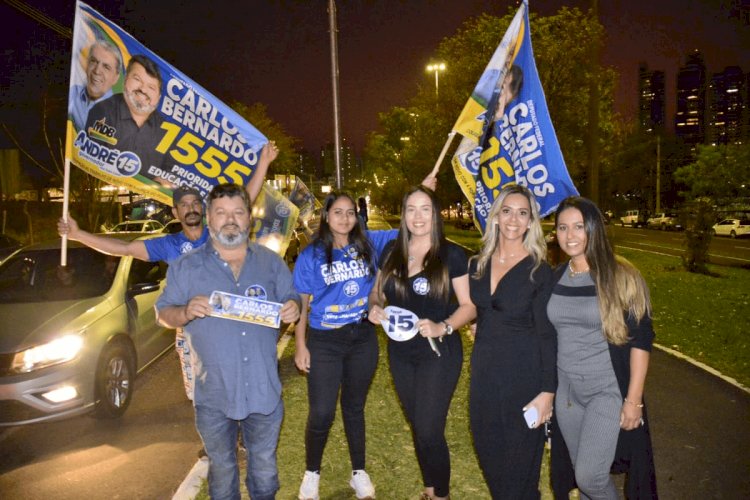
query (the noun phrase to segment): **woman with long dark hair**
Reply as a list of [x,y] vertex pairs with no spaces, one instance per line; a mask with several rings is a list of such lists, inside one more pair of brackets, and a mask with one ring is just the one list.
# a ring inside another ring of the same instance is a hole
[[421,498],[431,500],[449,498],[450,458],[445,432],[448,410],[461,370],[463,355],[461,337],[456,331],[475,317],[476,311],[469,298],[469,285],[466,256],[462,248],[445,240],[439,204],[433,191],[418,186],[407,193],[403,199],[401,223],[397,239],[387,246],[381,258],[382,266],[375,286],[370,294],[370,321],[376,324],[389,320],[383,308],[386,303],[411,311],[419,319],[416,324],[419,334],[406,341],[388,340],[389,365],[395,387],[411,429],[425,489]]
[[[358,220],[356,203],[349,194],[332,192],[324,201],[317,235],[298,257],[293,274],[295,288],[301,296],[302,304],[300,319],[295,328],[295,365],[307,375],[309,410],[305,436],[306,468],[299,493],[299,500],[318,499],[321,461],[340,395],[342,416],[352,467],[352,474],[349,483],[358,499],[375,498],[375,489],[365,469],[365,402],[378,362],[378,343],[373,324],[367,321],[368,297],[374,284],[378,266],[378,257],[387,243],[396,237],[398,231],[365,231]],[[421,184],[435,187],[436,179],[429,175]]]
[[545,260],[546,246],[535,199],[528,189],[519,185],[512,185],[502,189],[491,207],[479,255],[470,260],[470,296],[477,309],[477,331],[471,362],[470,401],[470,423],[479,463],[493,499],[539,498],[538,486],[544,442],[543,424],[551,418],[556,379],[555,367],[556,345],[555,332],[547,317],[546,309],[552,284],[552,270]]
[[[656,488],[652,451],[643,395],[654,333],[650,316],[651,310],[648,287],[638,270],[625,260],[615,255],[606,235],[604,218],[596,205],[590,200],[577,196],[564,199],[556,211],[556,231],[560,248],[571,258],[555,272],[555,283],[547,309],[549,317],[558,334],[558,386],[556,400],[556,418],[575,473],[575,480],[583,499],[617,499],[618,495],[609,473],[618,452],[618,461],[629,468],[628,498],[656,498]],[[562,461],[553,458],[554,483],[566,474],[559,466],[567,457],[558,453],[564,443],[555,439],[553,455]]]

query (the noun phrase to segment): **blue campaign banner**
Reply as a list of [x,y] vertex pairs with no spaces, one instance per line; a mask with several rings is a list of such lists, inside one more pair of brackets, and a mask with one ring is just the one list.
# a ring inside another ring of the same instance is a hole
[[172,190],[181,185],[193,186],[206,196],[213,186],[227,181],[245,185],[254,174],[260,151],[267,140],[256,128],[198,84],[166,62],[119,27],[82,2],[77,2],[74,30],[66,147],[66,158],[87,172],[108,183],[123,186],[170,205]]
[[[483,232],[491,206],[501,188],[514,182],[528,187],[536,197],[541,217],[551,214],[565,197],[579,194],[568,173],[550,117],[534,59],[529,27],[528,2],[524,1],[503,40],[508,49],[500,51],[504,57],[493,56],[497,61],[485,70],[470,101],[480,113],[481,128],[476,126],[473,141],[470,128],[454,127],[464,137],[453,160],[454,170],[465,194],[474,205],[475,219]],[[522,14],[524,24],[515,26]],[[476,97],[480,88],[483,98]]]

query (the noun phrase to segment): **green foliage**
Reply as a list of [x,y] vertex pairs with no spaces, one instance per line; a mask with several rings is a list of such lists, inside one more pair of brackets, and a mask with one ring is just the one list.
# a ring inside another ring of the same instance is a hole
[[283,127],[268,116],[266,104],[256,103],[249,105],[235,101],[231,104],[231,108],[251,123],[270,140],[274,140],[279,148],[279,157],[272,163],[267,177],[270,178],[274,173],[281,174],[297,174],[297,168],[295,150],[299,144],[299,140],[287,134]]
[[717,146],[699,145],[694,162],[678,169],[675,173],[675,177],[687,186],[689,190],[686,194],[691,198],[702,197],[708,197],[718,201],[727,201],[750,196],[750,144],[743,144],[739,145],[721,145]]
[[[456,34],[443,40],[436,51],[436,59],[446,63],[447,70],[440,74],[439,100],[431,79],[420,88],[407,107],[394,108],[380,115],[380,132],[371,134],[365,150],[365,176],[370,179],[376,172],[380,179],[387,177],[389,181],[378,190],[388,206],[399,198],[406,185],[418,183],[433,167],[450,131],[511,21],[514,9],[501,18],[485,14],[467,21]],[[611,139],[616,130],[613,106],[614,71],[590,60],[593,47],[603,45],[604,30],[601,24],[579,9],[563,7],[553,16],[531,16],[531,34],[536,63],[550,112],[568,169],[576,184],[580,185],[585,176],[587,142],[589,86],[594,81],[599,89],[600,120],[599,141],[604,166],[609,160]],[[444,206],[463,198],[455,182],[450,164],[451,149],[440,169],[438,194]],[[404,136],[410,137],[410,141],[399,141]],[[453,142],[454,149],[459,141],[457,137]]]
[[716,219],[711,203],[705,199],[699,199],[684,206],[679,215],[681,223],[685,229],[684,235],[686,252],[682,257],[682,261],[686,270],[697,273],[710,274],[707,265],[709,261],[708,253],[713,231],[712,227]]

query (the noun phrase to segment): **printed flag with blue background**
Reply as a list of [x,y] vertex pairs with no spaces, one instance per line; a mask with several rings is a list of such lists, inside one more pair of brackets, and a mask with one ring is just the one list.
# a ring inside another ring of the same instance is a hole
[[528,187],[535,196],[541,217],[551,214],[565,197],[579,194],[568,173],[550,117],[534,60],[529,28],[528,1],[524,0],[452,129],[463,137],[452,160],[455,175],[464,194],[474,206],[475,221],[483,233],[491,206],[499,192],[506,185],[515,183]]
[[[115,24],[84,3],[78,2],[76,6],[66,149],[66,157],[88,173],[106,182],[127,188],[170,205],[172,189],[179,185],[192,185],[205,196],[215,184],[233,182],[244,185],[253,175],[261,149],[267,141],[265,136],[238,114],[181,72],[163,60]],[[117,74],[108,83],[104,63],[113,61],[112,55],[116,56]],[[126,82],[126,69],[132,60],[142,62],[134,65],[132,83]],[[130,112],[134,100],[143,113],[140,118]],[[106,91],[101,95],[87,95],[87,86]]]
[[[199,190],[204,198],[215,185],[227,182],[245,185],[255,173],[261,149],[269,141],[256,128],[210,93],[86,4],[77,1],[74,30],[65,155],[67,159],[89,174],[105,182],[137,192],[166,204],[172,205],[172,190],[178,186],[192,186]],[[289,243],[299,212],[298,207],[265,184],[257,201],[254,240],[283,255]],[[129,63],[132,75],[126,78]]]

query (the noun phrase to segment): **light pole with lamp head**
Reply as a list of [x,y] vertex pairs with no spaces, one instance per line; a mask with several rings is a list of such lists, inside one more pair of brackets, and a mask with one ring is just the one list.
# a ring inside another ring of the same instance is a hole
[[443,63],[435,63],[429,64],[426,68],[427,72],[434,72],[435,78],[435,82],[436,102],[439,97],[439,72],[442,72],[446,70],[446,65]]

